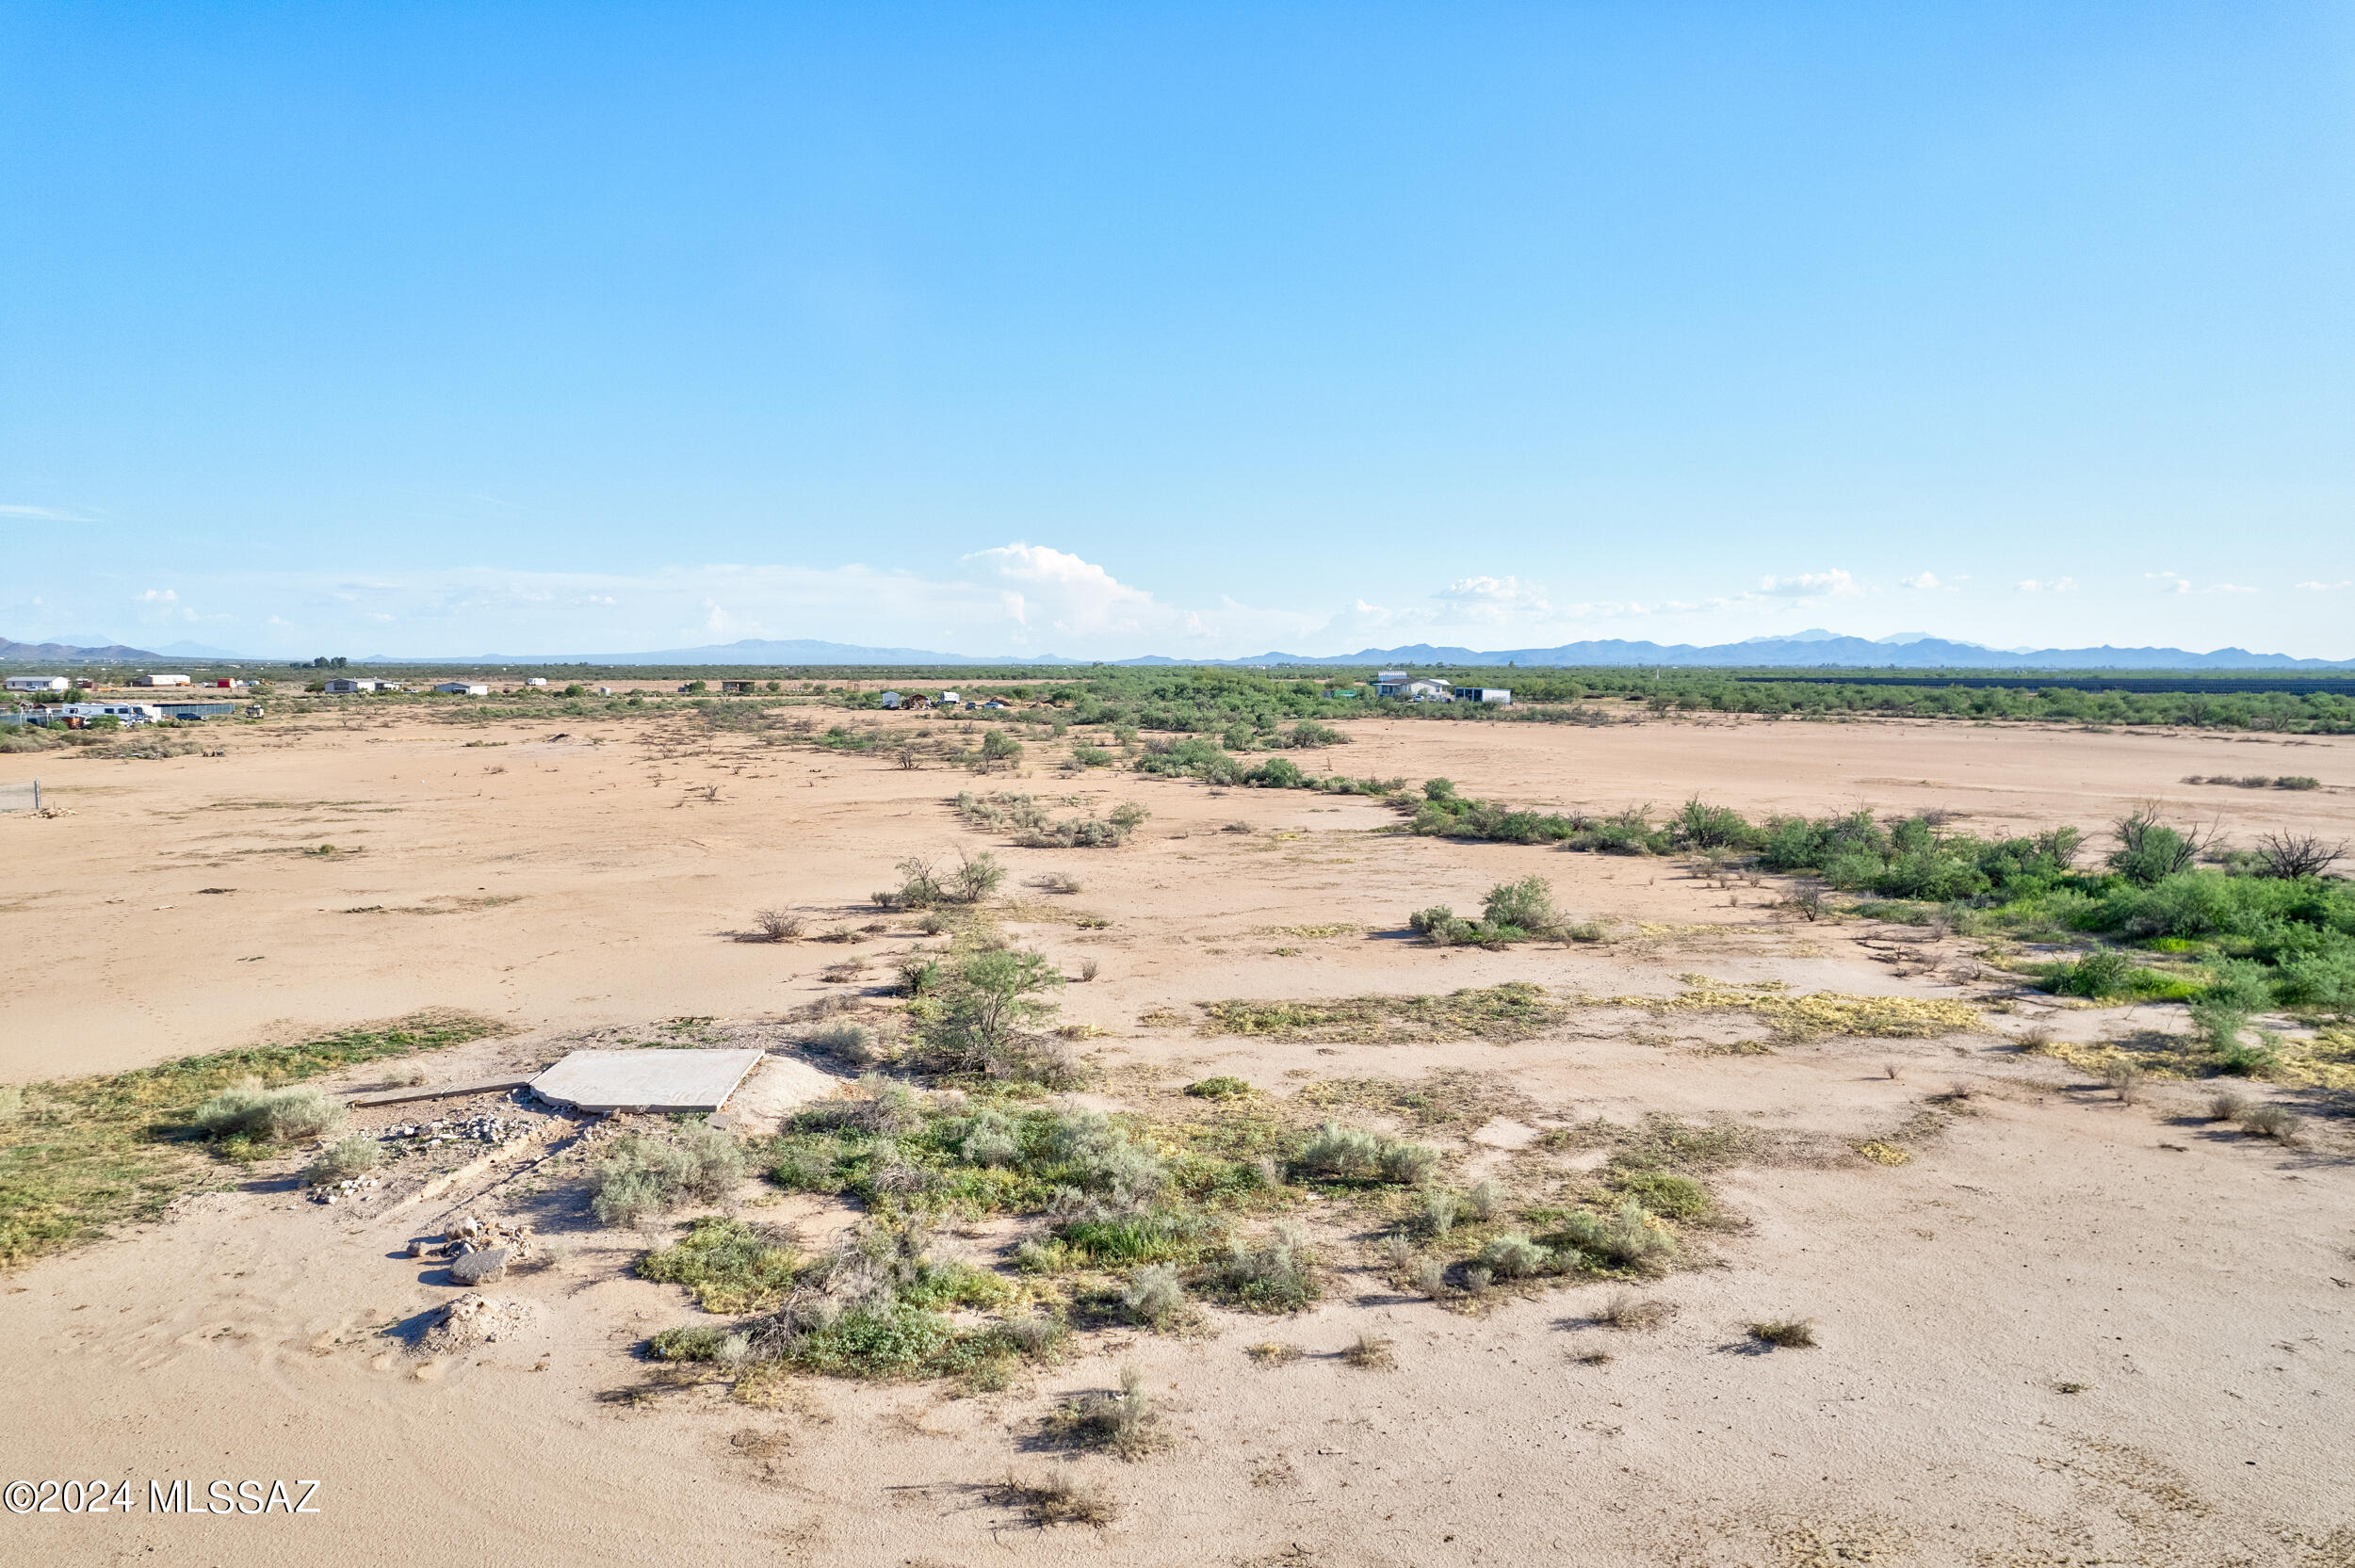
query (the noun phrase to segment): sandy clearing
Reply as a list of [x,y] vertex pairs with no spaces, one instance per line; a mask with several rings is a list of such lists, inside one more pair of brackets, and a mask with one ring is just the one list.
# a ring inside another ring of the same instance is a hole
[[[1569,1288],[1465,1317],[1348,1271],[1313,1312],[1278,1320],[1213,1312],[1201,1338],[1116,1334],[1002,1396],[812,1382],[800,1407],[750,1410],[706,1391],[643,1394],[634,1344],[685,1316],[677,1290],[629,1277],[640,1238],[564,1221],[560,1183],[545,1189],[559,1262],[493,1287],[537,1309],[522,1337],[421,1360],[402,1341],[451,1290],[401,1246],[443,1204],[383,1217],[301,1203],[269,1178],[187,1200],[170,1220],[0,1280],[0,1325],[13,1356],[0,1477],[321,1478],[320,1515],[300,1519],[8,1518],[40,1560],[433,1561],[490,1550],[579,1561],[1313,1563],[2344,1562],[2355,1535],[2343,1463],[2355,1368],[2355,1192],[2337,1141],[2290,1153],[2191,1121],[2188,1088],[2123,1107],[1994,1035],[1789,1045],[1769,1056],[1708,1055],[1738,1021],[1596,1009],[1512,1044],[1324,1044],[1205,1037],[1136,1020],[1198,1000],[1437,991],[1522,978],[1593,995],[1673,994],[1686,971],[1861,993],[1963,995],[1941,970],[1888,962],[1870,929],[1794,926],[1768,909],[1772,888],[1716,891],[1665,864],[1369,835],[1381,808],[1146,780],[1035,778],[1016,787],[1140,800],[1155,816],[1124,852],[999,850],[1021,881],[1051,867],[1084,880],[1077,896],[1015,891],[1041,914],[1015,929],[1075,970],[1093,956],[1103,977],[1064,990],[1065,1018],[1105,1027],[1106,1097],[1224,1071],[1267,1086],[1460,1070],[1498,1075],[1546,1121],[1727,1116],[1804,1151],[1888,1135],[1960,1078],[1977,1091],[1905,1166],[1803,1158],[1744,1165],[1720,1184],[1748,1225],[1710,1242],[1714,1263],[1653,1287],[1676,1311],[1658,1331],[1624,1334],[1590,1320],[1607,1287]],[[64,955],[73,980],[15,1000],[0,1078],[109,1069],[442,1004],[504,1014],[528,1032],[436,1059],[458,1078],[687,1016],[759,1023],[832,993],[821,967],[909,946],[904,926],[854,946],[737,942],[755,909],[783,902],[854,926],[901,853],[987,845],[941,807],[957,776],[723,742],[710,756],[654,758],[628,725],[548,746],[531,734],[395,727],[275,736],[224,757],[120,765],[0,757],[0,778],[41,769],[73,816],[1,820],[9,940]],[[2349,829],[2347,744],[1887,724],[1710,723],[1596,729],[1372,725],[1334,763],[1355,773],[1451,776],[1469,794],[1607,807],[1699,793],[1750,810],[1960,806],[1977,827],[2099,821],[2151,793],[2222,811],[2241,833],[2280,821]],[[1405,911],[1536,871],[1575,909],[1666,929],[1600,948],[1431,951],[1393,936]],[[1105,1384],[1133,1357],[1171,1407],[1172,1450],[1134,1466],[1037,1450],[1036,1418],[1054,1397]],[[1005,1475],[1070,1464],[1124,1503],[1112,1528],[1033,1530],[991,1490]],[[748,1119],[828,1082],[826,1070],[788,1055],[747,1083]],[[2185,772],[2313,772],[2336,788],[2297,795],[2172,786]],[[1753,1354],[1740,1325],[1785,1313],[1817,1320],[1821,1349]],[[755,1214],[824,1236],[840,1209],[746,1188]],[[1366,1327],[1395,1340],[1396,1371],[1357,1371],[1336,1354]],[[1518,1114],[1486,1127],[1481,1159],[1511,1159],[1532,1123]],[[1263,1371],[1242,1350],[1272,1337],[1309,1353]],[[2075,1011],[2057,1022],[2086,1036],[2120,1018]]]

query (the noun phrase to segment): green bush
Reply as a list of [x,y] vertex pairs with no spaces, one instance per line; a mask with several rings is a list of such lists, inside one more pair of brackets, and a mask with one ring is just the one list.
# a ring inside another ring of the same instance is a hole
[[691,1127],[668,1140],[630,1133],[615,1142],[609,1154],[592,1168],[592,1209],[602,1223],[631,1227],[668,1212],[691,1199],[713,1203],[726,1196],[745,1175],[746,1164],[742,1148],[729,1136],[710,1127]]
[[693,1221],[687,1236],[668,1248],[648,1252],[638,1263],[638,1271],[644,1279],[684,1285],[706,1312],[732,1314],[767,1310],[784,1298],[792,1285],[802,1264],[800,1253],[763,1232],[736,1220],[708,1215]]
[[382,1148],[377,1139],[362,1134],[351,1134],[338,1140],[325,1150],[320,1156],[303,1171],[302,1179],[315,1185],[338,1182],[355,1177],[377,1167],[381,1161]]
[[194,1128],[211,1139],[281,1143],[323,1136],[343,1124],[347,1112],[317,1088],[305,1085],[266,1089],[254,1078],[220,1091],[201,1104],[190,1118]]

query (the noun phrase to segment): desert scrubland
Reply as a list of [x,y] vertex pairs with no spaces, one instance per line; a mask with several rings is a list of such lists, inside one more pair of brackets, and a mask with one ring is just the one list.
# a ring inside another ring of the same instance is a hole
[[[449,1561],[493,1552],[560,1561],[963,1563],[2355,1563],[2355,1166],[2336,1069],[2227,1079],[2167,1067],[2191,1025],[2178,1002],[2064,998],[2036,986],[2034,946],[1847,897],[1802,912],[1805,880],[1725,856],[1598,853],[1408,833],[1386,799],[1060,768],[1062,739],[989,776],[661,711],[468,725],[350,705],[219,731],[218,756],[0,755],[0,783],[39,776],[59,815],[0,816],[0,927],[17,962],[0,1061],[27,1115],[66,1113],[43,1086],[411,1022],[409,1040],[307,1080],[334,1092],[518,1075],[580,1044],[766,1050],[719,1129],[742,1158],[669,1206],[591,1210],[600,1162],[710,1135],[648,1116],[579,1131],[505,1092],[353,1109],[349,1133],[497,1115],[524,1129],[509,1159],[417,1139],[335,1205],[305,1194],[312,1142],[179,1151],[168,1207],[32,1251],[0,1280],[8,1364],[0,1479],[317,1479],[314,1515],[8,1514],[0,1523],[24,1561],[102,1562],[177,1551],[234,1562]],[[2096,862],[2114,820],[2150,800],[2235,843],[2277,830],[2355,836],[2355,739],[1934,722],[1778,723],[1718,716],[1599,726],[1356,721],[1318,766],[1541,809],[1923,814],[1986,838],[2082,825]],[[1018,1071],[927,1056],[924,988],[990,952],[1043,959]],[[532,1227],[483,1319],[451,1323],[447,1262],[408,1252],[463,1214]],[[1406,918],[1535,877],[1561,918],[1528,940],[1433,945]],[[956,795],[1027,794],[1066,819],[1146,813],[1117,846],[1038,849],[954,808]],[[986,853],[1005,874],[983,897],[875,901],[919,858],[942,877]],[[2297,1117],[2272,1136],[2210,1107],[2222,1090]],[[2312,775],[2312,790],[2213,789],[2187,776]],[[866,713],[858,727],[920,739],[947,719]],[[886,1296],[910,1340],[848,1334]],[[2266,1014],[2298,1050],[2327,1023]]]

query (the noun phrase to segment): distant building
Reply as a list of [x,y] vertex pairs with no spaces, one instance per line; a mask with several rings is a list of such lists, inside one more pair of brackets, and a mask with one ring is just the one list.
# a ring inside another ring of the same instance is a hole
[[191,684],[190,677],[184,674],[163,673],[152,673],[135,676],[129,685],[151,687],[161,687],[187,686]]
[[901,695],[895,691],[885,691],[878,694],[879,704],[883,709],[897,710],[901,706]]
[[609,686],[598,686],[595,689],[596,694],[601,697],[609,697],[614,693]]
[[6,679],[5,689],[11,692],[61,692],[69,689],[71,684],[67,678],[59,676],[12,676]]
[[722,694],[751,694],[755,691],[757,683],[752,680],[723,679],[718,683]]
[[943,691],[936,700],[937,706],[951,707],[961,705],[964,701],[959,693],[952,691]]
[[440,684],[430,688],[435,692],[448,694],[471,696],[487,696],[491,690],[487,685],[454,681]]
[[357,678],[336,678],[323,682],[323,691],[329,694],[353,694],[370,692],[378,689],[380,683],[374,679]]
[[530,677],[526,680],[525,685],[528,687],[536,688],[547,687],[548,683],[546,679],[542,677]]
[[1457,700],[1501,704],[1509,704],[1513,699],[1509,688],[1467,687],[1458,689],[1454,694]]
[[1436,677],[1414,678],[1408,671],[1382,671],[1376,681],[1376,694],[1381,697],[1418,702],[1453,701],[1454,694],[1453,684]]

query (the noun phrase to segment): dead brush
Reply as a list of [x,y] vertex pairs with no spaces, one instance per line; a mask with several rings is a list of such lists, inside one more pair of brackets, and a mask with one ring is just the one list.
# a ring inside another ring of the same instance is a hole
[[2121,1061],[2110,1065],[2103,1071],[2103,1081],[2121,1104],[2135,1104],[2140,1099],[2146,1075],[2142,1068],[2133,1062]]
[[1160,1414],[1147,1388],[1142,1369],[1132,1363],[1122,1367],[1120,1387],[1117,1391],[1093,1390],[1060,1406],[1045,1419],[1048,1433],[1073,1445],[1106,1449],[1128,1461],[1134,1461],[1162,1446],[1166,1440],[1161,1429]]
[[1042,1527],[1064,1523],[1104,1526],[1118,1516],[1118,1506],[1102,1487],[1085,1479],[1051,1473],[1037,1480],[1009,1475],[998,1493],[1001,1503],[1019,1508],[1031,1522]]
[[1754,1342],[1776,1349],[1815,1348],[1818,1343],[1811,1319],[1782,1318],[1759,1321],[1746,1325],[1747,1334]]
[[755,933],[747,940],[784,943],[800,939],[804,929],[803,918],[790,911],[771,908],[758,911],[754,917]]
[[1614,1293],[1596,1313],[1594,1320],[1617,1330],[1632,1332],[1649,1331],[1665,1321],[1672,1310],[1668,1303],[1624,1290]]
[[1369,1331],[1360,1331],[1353,1344],[1341,1351],[1341,1358],[1349,1366],[1369,1370],[1387,1370],[1396,1366],[1393,1342],[1389,1337],[1376,1334]]
[[2249,1106],[2241,1111],[2236,1119],[2239,1126],[2249,1135],[2269,1139],[2285,1145],[2297,1142],[2302,1124],[2300,1119],[2287,1108],[2277,1104],[2262,1103]]
[[2249,1112],[2251,1104],[2247,1097],[2234,1091],[2225,1090],[2212,1094],[2205,1108],[2208,1119],[2215,1122],[2238,1122]]
[[1284,1342],[1267,1341],[1247,1347],[1245,1352],[1256,1364],[1265,1367],[1287,1366],[1301,1359],[1304,1353],[1300,1347]]

